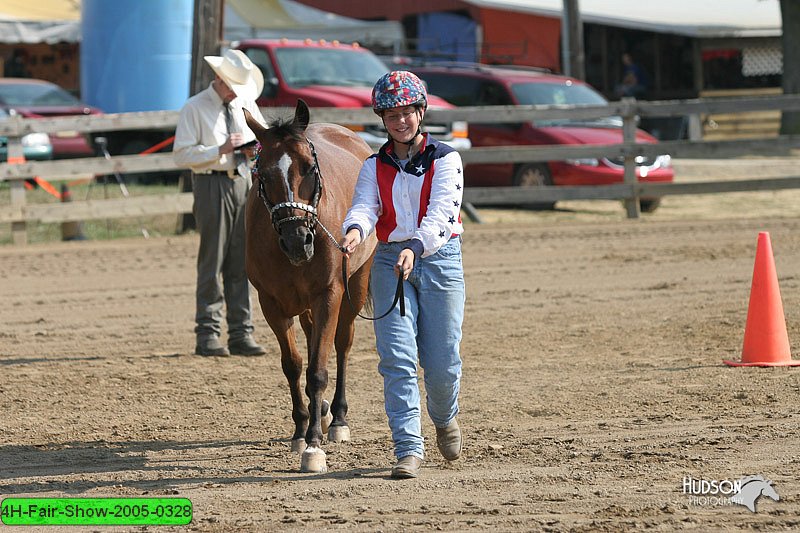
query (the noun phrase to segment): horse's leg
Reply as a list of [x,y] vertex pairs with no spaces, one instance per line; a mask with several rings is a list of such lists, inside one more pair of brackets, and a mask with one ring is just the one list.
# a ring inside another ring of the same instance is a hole
[[293,327],[294,319],[280,316],[268,306],[262,303],[262,312],[275,335],[281,349],[281,365],[289,385],[292,402],[292,417],[295,424],[295,430],[292,436],[291,448],[293,452],[300,453],[305,449],[306,445],[304,437],[308,427],[309,413],[304,401],[300,381],[303,365],[303,360],[297,349],[296,340]]
[[328,377],[327,365],[329,354],[336,328],[338,313],[338,306],[341,296],[340,290],[318,299],[313,306],[312,311],[313,321],[312,334],[309,340],[309,350],[308,367],[306,373],[306,392],[309,399],[309,424],[306,434],[306,442],[308,446],[304,452],[301,461],[301,471],[308,472],[323,472],[327,470],[325,454],[320,447],[323,435],[321,422],[322,416],[322,397],[327,387]]
[[[358,311],[363,307],[368,295],[368,285],[371,260],[350,277],[348,284],[352,301],[352,305],[348,302],[342,301],[339,313],[339,318],[334,342],[337,356],[337,374],[336,387],[332,405],[333,419],[328,434],[328,439],[333,442],[342,442],[350,440],[350,430],[346,420],[348,408],[346,396],[346,381],[348,360],[354,337],[355,328],[354,323]],[[343,300],[348,297],[344,294]]]
[[[310,311],[308,309],[299,316],[301,326],[305,334],[307,347],[307,353],[311,353],[311,341],[313,333],[313,318]],[[330,410],[330,406],[327,400],[323,400],[321,425],[323,434],[326,434],[333,418]],[[309,410],[311,410],[311,406],[309,404]]]

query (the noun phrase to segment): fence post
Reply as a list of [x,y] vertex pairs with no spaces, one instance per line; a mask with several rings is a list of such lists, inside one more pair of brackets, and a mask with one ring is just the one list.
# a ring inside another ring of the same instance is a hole
[[635,156],[633,152],[633,145],[635,144],[636,128],[636,99],[631,97],[622,98],[624,114],[623,112],[623,142],[625,147],[624,164],[624,183],[632,185],[632,195],[624,200],[627,218],[632,219],[638,219],[640,215],[640,206],[636,174],[636,165]]
[[[7,136],[7,162],[11,164],[25,163],[24,152],[19,133],[15,133]],[[23,207],[26,203],[25,180],[21,179],[13,179],[9,181],[10,193],[10,202],[13,207]],[[15,221],[11,223],[12,241],[14,245],[23,245],[27,244],[27,230],[26,223],[23,219],[22,221]],[[15,116],[10,119],[12,120],[20,118]],[[18,127],[17,132],[22,129]]]
[[703,137],[703,128],[701,118],[698,113],[693,113],[688,115],[688,139],[692,141],[701,141]]

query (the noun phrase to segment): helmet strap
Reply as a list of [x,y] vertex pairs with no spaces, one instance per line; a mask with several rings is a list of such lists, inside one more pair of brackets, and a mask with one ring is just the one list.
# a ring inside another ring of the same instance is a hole
[[[410,147],[414,145],[418,136],[422,135],[421,127],[423,115],[418,105],[415,109],[420,116],[420,122],[417,130],[413,137],[408,141],[401,141],[395,140],[389,133],[388,136],[389,140],[393,142],[404,144]],[[382,115],[381,114],[381,119],[387,132],[389,131],[386,125]]]
[[399,142],[406,145],[411,146],[415,145],[416,139],[417,137],[422,134],[421,130],[418,126],[418,129],[414,136],[408,141],[397,141],[393,139],[391,139],[395,142]]

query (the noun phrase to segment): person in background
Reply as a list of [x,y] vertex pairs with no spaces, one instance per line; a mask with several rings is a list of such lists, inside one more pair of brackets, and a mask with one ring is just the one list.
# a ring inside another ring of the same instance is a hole
[[[229,49],[223,56],[204,56],[205,60],[216,74],[209,87],[189,99],[180,111],[173,148],[174,160],[180,167],[191,167],[194,199],[193,211],[200,236],[197,266],[196,307],[196,354],[204,356],[263,355],[266,351],[254,341],[251,315],[250,286],[245,269],[245,201],[252,182],[249,170],[249,161],[254,155],[254,148],[238,148],[256,139],[246,124],[242,108],[246,108],[255,119],[264,124],[264,119],[255,102],[263,87],[263,75],[243,52]],[[227,348],[220,342],[223,302],[226,308],[228,339]]]
[[457,419],[462,363],[459,354],[465,301],[465,287],[461,251],[462,226],[460,216],[463,188],[463,166],[459,153],[420,130],[427,105],[426,91],[421,79],[408,71],[394,71],[383,76],[373,87],[372,108],[381,118],[390,138],[376,154],[366,160],[360,172],[351,207],[343,223],[341,246],[349,254],[374,230],[379,242],[371,271],[370,285],[375,309],[387,309],[393,300],[398,276],[403,277],[406,315],[402,317],[397,307],[385,317],[374,322],[380,372],[384,380],[385,408],[392,434],[397,461],[391,472],[392,478],[413,478],[418,476],[424,455],[417,363],[423,368],[428,413],[436,428],[438,450],[447,461],[458,459],[462,450],[462,437]]
[[31,75],[27,68],[26,61],[26,55],[25,51],[19,48],[15,48],[12,53],[11,57],[5,62],[3,73],[4,77],[27,78],[32,76]]
[[642,68],[635,62],[630,54],[626,52],[622,54],[622,63],[623,67],[622,80],[616,89],[616,93],[619,98],[624,97],[633,97],[641,99],[646,95],[648,83],[647,78]]

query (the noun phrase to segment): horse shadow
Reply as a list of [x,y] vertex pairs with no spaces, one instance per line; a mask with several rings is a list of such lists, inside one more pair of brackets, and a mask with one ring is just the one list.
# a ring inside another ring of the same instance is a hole
[[[68,494],[80,494],[96,489],[124,487],[142,492],[169,492],[188,485],[228,485],[242,483],[270,483],[276,481],[306,481],[324,479],[358,479],[385,473],[385,469],[360,468],[317,474],[302,474],[298,471],[282,470],[269,471],[257,465],[264,463],[259,457],[264,447],[264,442],[246,441],[183,442],[177,441],[142,441],[120,442],[93,441],[83,442],[52,443],[40,445],[12,445],[0,446],[0,494],[8,495],[53,492]],[[185,463],[201,463],[208,460],[204,452],[218,453],[220,460],[227,458],[230,447],[243,448],[254,455],[253,466],[243,469],[240,475],[222,476],[210,474],[212,470],[216,473],[217,469]]]

